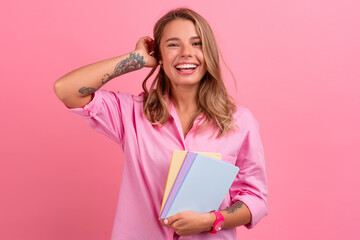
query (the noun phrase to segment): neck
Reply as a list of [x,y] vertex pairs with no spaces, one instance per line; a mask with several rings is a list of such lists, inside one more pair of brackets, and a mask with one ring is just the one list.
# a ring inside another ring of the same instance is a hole
[[178,113],[185,113],[194,114],[198,109],[198,87],[194,88],[195,87],[187,87],[189,88],[183,87],[172,87],[171,98]]

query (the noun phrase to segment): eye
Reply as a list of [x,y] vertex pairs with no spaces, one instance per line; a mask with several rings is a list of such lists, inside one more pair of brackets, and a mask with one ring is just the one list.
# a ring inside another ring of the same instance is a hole
[[196,46],[201,46],[202,44],[203,43],[199,41],[197,42],[192,43]]
[[171,43],[167,45],[169,46],[167,47],[175,47],[180,46],[176,43]]

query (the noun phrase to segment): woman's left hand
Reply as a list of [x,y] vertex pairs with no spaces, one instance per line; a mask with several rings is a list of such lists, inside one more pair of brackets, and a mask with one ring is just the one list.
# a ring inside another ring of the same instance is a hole
[[211,228],[216,219],[215,215],[212,213],[199,213],[192,211],[183,211],[181,212],[169,217],[162,221],[163,226],[165,226],[174,229],[175,233],[181,236],[185,236],[198,233],[205,231],[211,230]]

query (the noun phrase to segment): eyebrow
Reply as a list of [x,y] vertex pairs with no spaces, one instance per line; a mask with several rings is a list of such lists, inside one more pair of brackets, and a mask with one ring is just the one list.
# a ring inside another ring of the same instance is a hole
[[[174,37],[175,38],[170,38],[165,41],[165,43],[171,41],[180,41],[180,38]],[[193,40],[196,39],[200,39],[200,37],[198,36],[194,36],[189,39]]]

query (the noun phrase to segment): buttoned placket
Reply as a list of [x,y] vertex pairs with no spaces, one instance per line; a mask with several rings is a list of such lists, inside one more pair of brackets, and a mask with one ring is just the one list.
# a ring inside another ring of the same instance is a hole
[[188,145],[186,140],[189,139],[188,137],[190,133],[191,133],[196,129],[197,125],[200,121],[201,115],[196,119],[195,120],[193,124],[191,129],[188,132],[186,136],[187,137],[184,137],[184,133],[179,117],[173,104],[170,99],[168,99],[168,103],[169,109],[170,114],[173,119],[177,130],[181,141],[181,144],[183,148],[183,150],[187,151],[188,149]]

